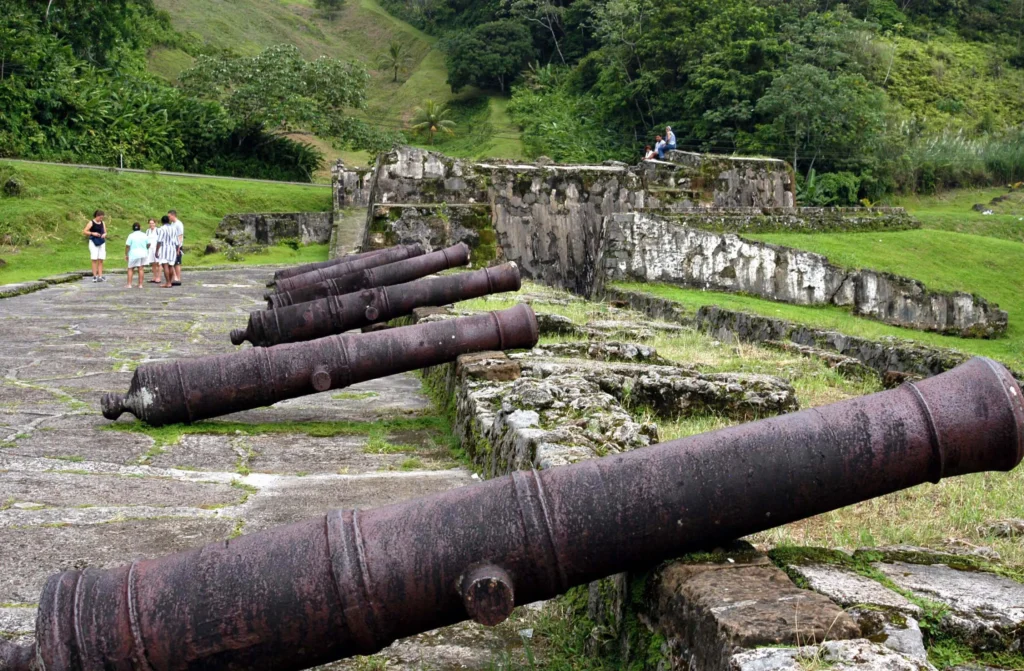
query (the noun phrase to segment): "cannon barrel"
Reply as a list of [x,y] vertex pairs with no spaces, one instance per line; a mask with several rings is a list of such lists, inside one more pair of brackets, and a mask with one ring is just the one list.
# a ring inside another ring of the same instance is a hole
[[153,426],[195,421],[268,405],[287,399],[344,387],[361,382],[452,361],[460,354],[487,350],[529,348],[538,342],[538,324],[531,308],[521,305],[507,310],[371,333],[338,335],[303,343],[295,343],[165,363],[146,364],[137,368],[127,395],[108,393],[100,399],[104,417],[114,420],[127,411]]
[[396,247],[390,247],[377,250],[373,250],[362,253],[347,255],[337,258],[319,262],[314,262],[282,269],[275,272],[273,276],[274,281],[285,279],[306,273],[312,271],[377,255],[386,251],[394,249]]
[[247,328],[231,331],[232,344],[240,345],[247,340],[257,347],[268,347],[284,343],[306,341],[329,336],[409,314],[418,307],[443,305],[495,293],[518,290],[521,285],[520,271],[514,262],[500,266],[442,277],[421,279],[403,284],[374,288],[355,293],[329,297],[273,310],[257,311],[250,314]]
[[349,273],[324,282],[305,286],[289,291],[265,294],[269,309],[274,309],[316,300],[334,295],[343,295],[374,287],[394,285],[422,278],[440,271],[469,264],[470,250],[466,244],[461,242],[453,246],[424,255],[410,258],[385,265]]
[[401,245],[383,250],[379,253],[369,255],[289,277],[272,281],[267,286],[274,286],[278,292],[291,291],[300,287],[315,284],[342,276],[351,273],[423,255],[425,251],[420,244]]
[[[161,558],[135,562],[109,570],[70,571],[50,577],[40,600],[35,652],[47,671],[72,671],[101,668],[133,670],[303,669],[352,655],[373,653],[400,638],[470,618],[492,626],[507,617],[513,606],[547,598],[600,577],[656,563],[752,533],[941,478],[1016,467],[1024,454],[1024,413],[1019,386],[1001,365],[978,357],[945,374],[885,392],[543,472],[523,472],[415,500],[369,510],[334,510],[312,519]],[[10,660],[32,659],[35,655],[7,649]]]

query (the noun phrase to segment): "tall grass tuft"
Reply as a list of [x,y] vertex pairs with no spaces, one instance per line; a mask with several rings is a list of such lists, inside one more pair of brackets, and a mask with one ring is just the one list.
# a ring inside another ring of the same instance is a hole
[[1024,180],[1024,128],[1016,128],[975,138],[968,137],[962,129],[956,132],[948,131],[937,135],[921,138],[910,144],[907,153],[907,173],[898,178],[902,190],[929,193],[951,188],[1016,183]]

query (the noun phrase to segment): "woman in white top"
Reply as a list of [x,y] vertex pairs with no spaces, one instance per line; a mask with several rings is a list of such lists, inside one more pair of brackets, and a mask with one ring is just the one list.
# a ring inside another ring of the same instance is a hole
[[156,220],[151,218],[148,223],[149,229],[145,232],[149,243],[148,252],[146,263],[151,265],[153,277],[149,282],[158,284],[162,283],[162,268],[157,258],[156,253],[159,232],[157,226]]

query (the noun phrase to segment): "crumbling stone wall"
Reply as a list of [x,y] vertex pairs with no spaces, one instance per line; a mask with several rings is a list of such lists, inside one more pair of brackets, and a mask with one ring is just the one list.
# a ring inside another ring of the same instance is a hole
[[[951,349],[931,347],[907,340],[888,338],[872,340],[746,312],[725,309],[715,305],[704,306],[695,312],[687,312],[680,304],[645,293],[607,287],[604,296],[606,300],[625,305],[654,319],[663,319],[692,326],[708,333],[722,342],[745,342],[771,345],[789,343],[824,360],[844,365],[836,356],[854,360],[874,372],[889,386],[911,379],[926,378],[950,370],[969,359],[970,355]],[[1011,371],[1019,382],[1024,385],[1024,371]]]
[[711,155],[680,151],[667,152],[665,161],[647,161],[641,164],[647,184],[675,192],[678,200],[689,200],[705,206],[722,207],[791,208],[795,206],[795,178],[792,170],[785,161],[776,159]]
[[463,241],[470,247],[472,266],[486,267],[501,258],[491,220],[490,207],[486,204],[441,204],[428,204],[376,205],[370,209],[363,244],[363,249],[374,249],[400,244],[419,244],[428,250],[438,250]]
[[213,236],[231,246],[272,245],[286,239],[297,239],[303,244],[326,244],[330,241],[334,222],[334,215],[330,212],[316,212],[312,213],[271,213],[229,214],[223,218]]
[[364,207],[370,204],[370,192],[373,180],[374,170],[369,168],[347,168],[340,158],[331,168],[334,204],[334,210],[340,210],[350,207]]
[[605,244],[602,266],[606,281],[664,282],[703,289],[744,293],[772,300],[800,305],[830,305],[852,307],[854,313],[894,325],[967,337],[992,337],[1006,332],[1008,314],[982,298],[961,292],[952,293],[932,291],[916,280],[870,270],[846,270],[833,265],[823,256],[809,252],[748,240],[732,234],[723,234],[680,226],[665,217],[634,213],[607,217],[604,228]]
[[878,231],[882,232],[917,229],[921,227],[920,222],[912,218],[904,208],[877,207],[873,208],[758,208],[754,207],[738,208],[715,208],[678,212],[658,212],[679,225],[711,231],[741,233],[795,232],[810,233],[855,232]]

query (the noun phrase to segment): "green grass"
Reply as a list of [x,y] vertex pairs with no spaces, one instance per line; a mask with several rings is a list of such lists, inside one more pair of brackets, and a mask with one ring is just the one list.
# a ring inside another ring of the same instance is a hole
[[[14,162],[0,161],[0,175],[16,174],[25,187],[24,195],[14,198],[0,196],[0,257],[7,263],[0,268],[0,284],[39,279],[44,276],[76,270],[87,270],[90,266],[85,239],[80,233],[96,208],[107,211],[110,237],[106,269],[124,268],[123,241],[131,231],[131,224],[136,221],[144,225],[149,217],[158,218],[174,207],[186,225],[186,265],[225,263],[222,254],[199,258],[224,214],[250,212],[327,211],[332,205],[330,188],[247,181],[204,179],[110,172]],[[293,250],[285,247],[247,258],[245,263],[299,263],[327,258],[326,244]]]
[[985,215],[972,209],[975,204],[988,205],[995,198],[1009,193],[1007,188],[991,188],[987,189],[960,189],[929,196],[914,195],[896,198],[892,204],[904,207],[921,222],[924,228],[971,234],[1005,239],[1017,242],[1024,242],[1024,207],[1002,205],[993,208],[995,214]]

